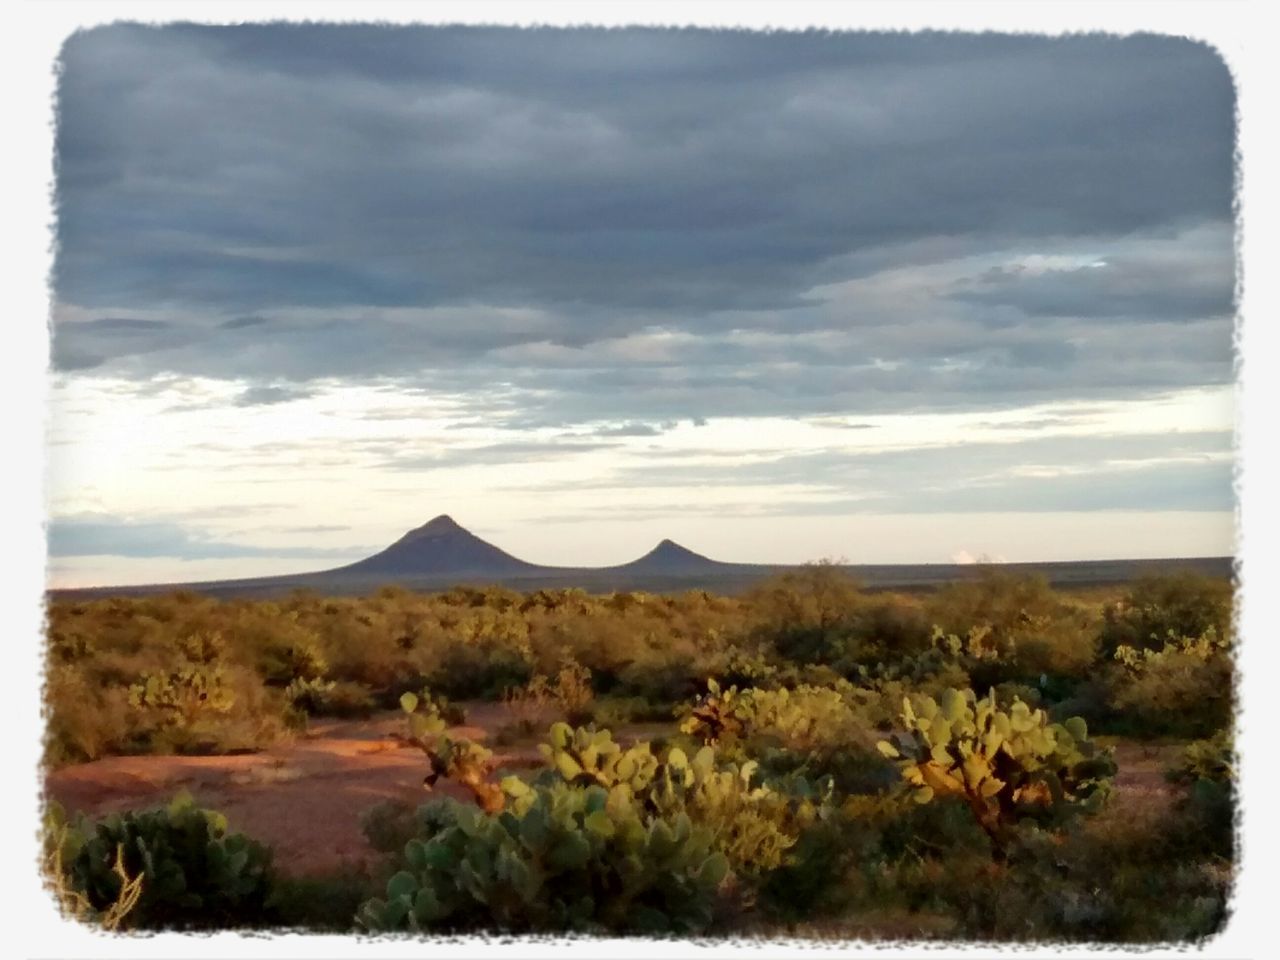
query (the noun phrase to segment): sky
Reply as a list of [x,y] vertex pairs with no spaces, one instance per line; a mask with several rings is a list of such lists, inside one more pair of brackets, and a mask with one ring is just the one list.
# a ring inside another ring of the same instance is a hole
[[325,569],[366,556],[440,512],[530,562],[570,565],[625,563],[667,536],[720,560],[796,563],[826,557],[869,563],[1224,555],[1234,551],[1234,91],[1228,70],[1210,47],[1174,37],[1037,36],[324,26],[164,27],[117,25],[80,32],[65,43],[59,71],[48,469],[50,580],[55,587],[181,581]]

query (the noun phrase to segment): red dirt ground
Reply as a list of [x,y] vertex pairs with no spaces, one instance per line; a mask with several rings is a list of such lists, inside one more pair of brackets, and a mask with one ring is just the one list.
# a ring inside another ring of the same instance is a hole
[[[394,739],[407,730],[403,713],[387,713],[366,721],[314,721],[307,735],[256,754],[212,757],[158,756],[113,757],[52,771],[46,778],[47,794],[68,809],[92,816],[167,803],[179,790],[188,790],[200,805],[225,813],[231,830],[240,831],[275,848],[275,863],[291,874],[320,874],[363,867],[373,855],[359,828],[359,813],[383,800],[399,800],[416,806],[430,796],[423,784],[427,761],[421,752]],[[468,724],[452,729],[452,735],[483,741],[510,719],[500,704],[468,704]],[[530,767],[542,762],[535,745],[494,749],[496,765],[507,770]],[[434,790],[463,798],[470,796],[452,783],[440,782]]]

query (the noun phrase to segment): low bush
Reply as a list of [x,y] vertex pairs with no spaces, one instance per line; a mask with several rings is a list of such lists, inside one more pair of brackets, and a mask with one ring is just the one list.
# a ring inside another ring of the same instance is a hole
[[1111,730],[1147,737],[1170,736],[1206,738],[1230,724],[1234,705],[1234,669],[1228,637],[1211,632],[1195,638],[1169,637],[1160,648],[1120,646],[1106,675]]
[[1229,641],[1232,631],[1233,586],[1231,582],[1187,572],[1170,575],[1147,577],[1135,582],[1121,599],[1107,607],[1100,633],[1100,655],[1105,659],[1112,658],[1119,647],[1126,646],[1138,650],[1162,648],[1170,637],[1199,637],[1212,633]]
[[[211,929],[260,925],[268,918],[267,903],[272,877],[270,854],[264,847],[241,834],[228,833],[225,817],[216,812],[197,808],[190,796],[183,794],[166,807],[110,815],[96,822],[80,818],[70,823],[61,840],[62,885],[82,897],[95,912],[109,911],[120,900],[129,878],[140,878],[141,893],[121,924],[122,929]],[[68,823],[60,808],[51,805],[47,819],[51,828]]]

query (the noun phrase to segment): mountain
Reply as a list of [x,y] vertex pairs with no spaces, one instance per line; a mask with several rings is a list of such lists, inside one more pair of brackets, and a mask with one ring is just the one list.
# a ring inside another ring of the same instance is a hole
[[629,563],[609,569],[615,572],[648,575],[680,575],[706,573],[723,569],[737,565],[724,564],[692,551],[669,539],[663,539],[657,546],[641,557]]
[[[413,589],[440,590],[462,583],[494,583],[522,590],[575,587],[598,593],[622,590],[672,591],[699,588],[725,593],[738,593],[770,574],[800,567],[718,562],[666,539],[642,557],[620,566],[590,568],[541,566],[523,561],[467,531],[445,514],[411,530],[382,551],[345,567],[305,573],[196,583],[161,583],[123,587],[97,587],[48,591],[51,597],[138,596],[186,588],[218,597],[277,597],[302,588],[330,594],[364,594],[383,584],[399,584]],[[1191,568],[1213,576],[1232,577],[1232,558],[1190,558],[1186,559],[1093,561],[1005,565],[1002,570],[1043,575],[1054,585],[1093,585],[1125,583],[1139,576]],[[844,568],[869,587],[920,589],[972,577],[976,571],[971,564],[855,565]]]
[[466,530],[447,515],[440,515],[407,533],[384,550],[356,563],[329,571],[328,575],[407,577],[437,576],[504,577],[540,572],[543,568],[518,559]]

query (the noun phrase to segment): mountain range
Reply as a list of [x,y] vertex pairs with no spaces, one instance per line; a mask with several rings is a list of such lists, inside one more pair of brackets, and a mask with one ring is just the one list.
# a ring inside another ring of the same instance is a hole
[[521,560],[471,533],[447,515],[440,515],[407,533],[384,550],[360,561],[315,576],[395,579],[440,577],[489,579],[498,581],[540,577],[575,576],[586,573],[651,576],[694,576],[726,573],[744,568],[754,570],[754,565],[722,563],[692,551],[668,539],[663,540],[649,552],[627,564],[600,568],[568,568],[538,565]]
[[[216,596],[272,596],[303,588],[331,594],[363,594],[392,583],[415,589],[438,590],[465,583],[493,583],[520,589],[579,587],[595,592],[618,590],[672,591],[703,588],[725,593],[739,592],[764,578],[797,567],[777,564],[747,564],[716,561],[665,538],[646,554],[626,564],[606,567],[557,567],[528,563],[473,534],[447,515],[440,515],[409,531],[381,551],[349,565],[317,572],[234,580],[49,591],[52,596],[138,595],[186,588]],[[1056,585],[1088,585],[1124,582],[1145,574],[1184,569],[1228,577],[1233,573],[1231,557],[1157,560],[1126,560],[1009,564],[1000,567],[1011,572],[1041,573]],[[977,568],[971,564],[883,564],[845,566],[846,570],[870,588],[921,589],[973,575]]]

